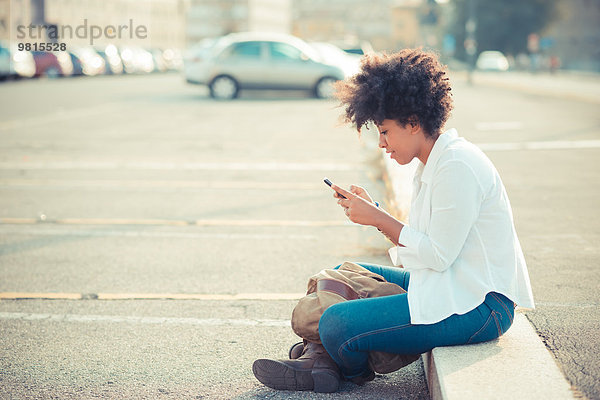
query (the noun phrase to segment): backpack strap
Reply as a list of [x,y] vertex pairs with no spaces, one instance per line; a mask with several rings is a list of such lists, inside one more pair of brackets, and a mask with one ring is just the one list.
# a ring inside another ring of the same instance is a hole
[[333,293],[338,295],[342,297],[347,300],[354,300],[360,298],[359,294],[351,287],[347,284],[341,281],[332,279],[320,279],[317,283],[317,292],[321,291],[325,291]]

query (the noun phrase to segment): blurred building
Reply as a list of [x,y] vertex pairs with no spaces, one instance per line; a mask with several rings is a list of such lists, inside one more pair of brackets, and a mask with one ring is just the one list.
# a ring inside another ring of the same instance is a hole
[[265,31],[290,33],[309,41],[325,41],[348,47],[357,47],[366,42],[370,43],[375,50],[395,50],[406,47],[425,46],[435,46],[438,35],[432,26],[437,26],[437,19],[429,24],[424,18],[432,4],[438,4],[432,0],[254,0],[189,0],[186,31],[188,46],[205,38],[217,37],[231,32],[252,31]]
[[11,37],[11,27],[25,22],[29,24],[32,20],[31,11],[31,0],[0,0],[0,40],[8,41]]
[[265,31],[283,33],[291,33],[292,5],[291,0],[190,0],[188,7],[186,32],[188,46],[205,38],[217,37],[233,32],[256,31]]
[[434,47],[437,43],[437,31],[431,27],[437,26],[437,16],[429,21],[424,17],[429,17],[437,3],[431,0],[373,0],[369,1],[359,0],[295,0],[294,4],[293,33],[298,36],[311,41],[327,41],[347,45],[358,44],[364,41],[370,42],[375,50],[387,50],[392,51],[407,47],[424,46]]
[[391,14],[392,32],[391,36],[394,40],[393,46],[397,49],[409,47],[414,47],[419,43],[421,38],[420,31],[420,25],[418,15],[419,9],[421,5],[421,1],[408,1],[396,2],[391,9]]
[[540,44],[542,52],[549,56],[558,56],[563,68],[582,70],[600,71],[600,0],[562,0],[558,3],[559,13],[558,18],[543,34]]
[[393,45],[391,7],[397,1],[391,0],[374,0],[370,1],[358,0],[295,0],[293,7],[293,34],[309,41],[327,41],[348,46],[358,45],[361,41],[369,41],[376,50],[387,49]]

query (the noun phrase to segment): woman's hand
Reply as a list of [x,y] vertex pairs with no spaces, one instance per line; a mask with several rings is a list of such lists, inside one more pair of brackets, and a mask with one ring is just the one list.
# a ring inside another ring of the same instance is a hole
[[[374,200],[371,197],[367,191],[363,188],[359,186],[354,185],[350,185],[350,192],[364,199],[373,204],[375,204]],[[334,198],[341,199],[342,197],[334,190]],[[334,186],[339,189],[340,189],[338,186],[334,185],[333,184],[332,189]]]
[[371,197],[367,191],[363,188],[359,186],[351,185],[350,188],[350,192],[364,199],[373,204],[375,204],[374,200]]
[[[343,189],[336,185],[332,185],[332,188],[335,192],[334,197],[338,199],[338,203],[343,207],[346,215],[352,222],[364,225],[375,225],[376,216],[382,211],[377,208],[374,202],[365,189],[353,185],[350,192]],[[340,194],[347,198],[343,199]]]

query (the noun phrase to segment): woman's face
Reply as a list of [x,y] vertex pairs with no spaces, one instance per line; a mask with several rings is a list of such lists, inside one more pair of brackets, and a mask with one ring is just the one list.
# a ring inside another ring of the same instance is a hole
[[419,139],[421,135],[417,135],[418,129],[409,123],[403,126],[394,120],[387,119],[382,121],[381,125],[377,125],[379,132],[379,147],[385,149],[392,159],[402,165],[410,163],[414,158],[418,156],[420,145]]

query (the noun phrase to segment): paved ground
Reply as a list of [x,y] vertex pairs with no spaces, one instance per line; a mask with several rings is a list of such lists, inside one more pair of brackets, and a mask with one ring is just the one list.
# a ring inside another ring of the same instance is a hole
[[[289,346],[298,340],[289,327],[289,316],[310,275],[348,259],[385,263],[387,243],[375,231],[349,224],[322,180],[325,175],[339,184],[361,183],[383,199],[375,152],[347,128],[339,126],[333,103],[306,98],[303,93],[251,94],[233,103],[214,103],[197,87],[186,86],[178,75],[109,77],[76,80],[15,82],[0,86],[3,100],[0,140],[0,292],[34,292],[86,300],[34,300],[0,301],[0,398],[196,398],[219,399],[357,397],[369,399],[429,398],[421,362],[362,388],[346,383],[339,394],[325,396],[308,393],[278,393],[260,385],[251,374],[252,361],[261,357],[286,357]],[[143,300],[158,293],[162,297],[204,297],[200,300]],[[124,294],[133,300],[94,300],[99,297],[115,299]]]
[[[32,292],[82,296],[87,300],[38,300],[0,301],[0,382],[6,398],[90,397],[167,398],[290,398],[290,393],[276,393],[257,384],[249,368],[257,357],[283,357],[295,339],[287,323],[296,295],[302,292],[308,275],[347,259],[386,263],[386,243],[376,232],[347,224],[321,179],[325,176],[342,185],[364,184],[377,196],[383,198],[375,152],[367,131],[361,143],[350,129],[338,126],[336,104],[306,98],[301,94],[246,94],[239,102],[213,103],[200,88],[187,86],[174,75],[4,83],[0,88],[0,292]],[[598,167],[600,123],[594,102],[545,96],[482,85],[470,87],[458,78],[455,91],[456,110],[449,124],[475,143],[480,144],[498,167],[508,190],[531,275],[537,309],[527,314],[568,378],[589,399],[600,397],[600,365],[597,357],[600,302],[598,260]],[[334,398],[428,398],[421,362],[402,371],[379,379],[362,388],[347,383]],[[142,300],[162,292],[164,296],[205,294],[204,300]],[[115,299],[123,293],[137,300],[93,300],[99,295]],[[326,398],[310,393],[295,393],[293,398]]]

